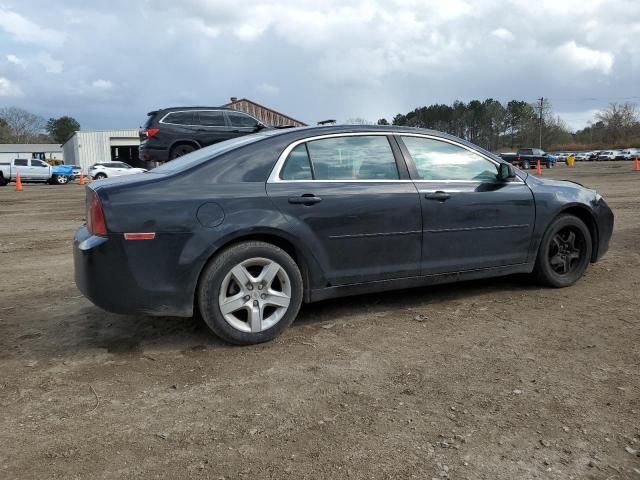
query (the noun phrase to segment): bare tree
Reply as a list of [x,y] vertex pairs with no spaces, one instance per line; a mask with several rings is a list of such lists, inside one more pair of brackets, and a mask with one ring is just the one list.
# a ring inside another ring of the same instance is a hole
[[19,108],[13,107],[0,108],[0,116],[9,132],[9,139],[10,143],[17,143],[42,142],[41,134],[43,133],[46,123],[44,118]]
[[606,110],[596,113],[596,120],[603,124],[609,139],[614,144],[620,141],[626,141],[633,132],[634,128],[637,127],[639,121],[638,110],[634,104],[627,102],[623,104],[611,103]]

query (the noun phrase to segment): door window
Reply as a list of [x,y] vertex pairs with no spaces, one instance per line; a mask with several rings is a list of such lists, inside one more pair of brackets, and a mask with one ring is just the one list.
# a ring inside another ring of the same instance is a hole
[[34,167],[43,167],[47,166],[47,164],[39,160],[33,159],[31,161],[31,166]]
[[470,181],[494,181],[497,177],[497,168],[496,164],[473,152],[457,145],[442,141],[428,138],[403,136],[402,139],[415,165],[419,180],[447,180]]
[[399,179],[398,171],[392,149],[386,136],[346,136],[322,139],[308,142],[308,149],[313,169],[314,179],[319,180],[390,180]]
[[257,127],[257,121],[252,117],[239,113],[228,113],[229,118],[230,122],[233,127]]
[[27,166],[28,164],[26,159],[15,159],[14,164],[16,166]]
[[205,126],[213,127],[214,126],[225,126],[224,114],[220,111],[199,111],[199,119],[200,125]]

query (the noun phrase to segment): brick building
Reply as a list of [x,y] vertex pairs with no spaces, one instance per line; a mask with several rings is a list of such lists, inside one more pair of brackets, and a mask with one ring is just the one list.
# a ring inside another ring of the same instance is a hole
[[296,127],[307,126],[305,123],[283,114],[252,101],[245,98],[238,99],[237,97],[231,97],[230,102],[222,106],[247,113],[258,119],[266,125],[271,127],[280,126],[292,126]]

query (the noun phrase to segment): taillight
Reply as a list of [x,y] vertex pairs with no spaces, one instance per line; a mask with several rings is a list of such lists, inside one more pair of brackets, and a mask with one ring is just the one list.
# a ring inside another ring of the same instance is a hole
[[145,130],[146,137],[147,139],[150,138],[154,137],[160,130],[159,128],[149,128]]
[[107,231],[106,224],[103,211],[102,206],[97,193],[93,191],[87,206],[87,229],[92,235],[101,236],[107,236]]

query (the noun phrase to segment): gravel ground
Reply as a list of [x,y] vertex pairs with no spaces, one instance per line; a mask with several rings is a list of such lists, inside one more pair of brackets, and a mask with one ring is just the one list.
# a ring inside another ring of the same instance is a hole
[[83,222],[83,187],[26,185],[22,193],[9,186],[0,190],[0,478],[59,478],[368,479],[521,479],[525,478],[640,479],[640,193],[640,175],[625,161],[543,169],[544,177],[572,179],[599,190],[617,214],[610,252],[574,287],[558,290],[540,288],[524,278],[507,278],[340,299],[303,307],[298,321],[274,342],[252,347],[230,347],[215,339],[198,320],[120,316],[103,312],[82,297],[74,285],[70,242],[75,228]]

